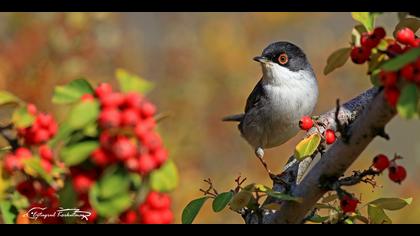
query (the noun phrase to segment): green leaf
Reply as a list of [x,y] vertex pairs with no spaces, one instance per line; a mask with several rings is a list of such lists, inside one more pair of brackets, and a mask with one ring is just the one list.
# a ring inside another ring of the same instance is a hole
[[362,34],[368,31],[366,29],[363,25],[359,24],[354,27],[352,31],[352,35],[351,39],[352,44],[357,45],[355,46],[360,46],[360,39]]
[[249,204],[254,197],[252,193],[247,191],[242,190],[234,195],[230,203],[230,208],[235,211],[239,211],[240,210]]
[[116,77],[119,83],[120,88],[122,92],[136,92],[140,93],[145,94],[151,90],[153,89],[154,85],[150,82],[136,75],[130,73],[125,70],[121,69],[117,69],[116,72]]
[[351,12],[353,19],[363,24],[367,30],[367,31],[371,32],[373,30],[375,22],[375,16],[376,14],[369,12]]
[[14,102],[10,102],[6,103],[0,104],[0,125],[8,125],[12,119],[14,112],[15,114],[16,109],[19,105],[18,103]]
[[35,118],[34,116],[27,111],[26,107],[20,107],[14,111],[12,118],[12,121],[16,127],[21,128],[25,128],[29,126],[34,122]]
[[397,105],[397,110],[400,116],[404,118],[409,119],[413,118],[417,113],[417,105],[419,97],[418,90],[415,85],[411,84],[407,84],[402,90]]
[[370,205],[381,208],[387,210],[398,210],[403,208],[411,203],[413,199],[411,198],[404,199],[398,198],[379,198],[369,203],[369,205]]
[[317,149],[320,143],[321,139],[320,135],[316,133],[317,134],[312,134],[312,135],[304,139],[298,143],[295,149],[295,158],[299,161],[301,161],[308,157],[310,157]]
[[328,74],[337,68],[338,68],[344,65],[347,61],[350,56],[351,48],[349,47],[345,48],[342,48],[337,50],[330,55],[327,60],[327,64],[324,69],[323,73],[326,75]]
[[417,18],[404,18],[396,25],[393,33],[394,37],[396,37],[396,33],[401,29],[405,28],[406,27],[410,29],[415,33],[417,32],[420,27],[420,20]]
[[420,48],[413,48],[411,49],[405,53],[397,56],[391,59],[384,63],[383,64],[380,68],[384,70],[385,71],[397,71],[402,68],[406,65],[414,61],[418,58],[420,57]]
[[128,192],[122,194],[116,195],[111,198],[102,198],[100,195],[100,188],[98,183],[95,183],[89,192],[89,200],[92,205],[92,207],[96,210],[99,215],[106,217],[116,217],[128,209],[133,203],[133,201],[128,193]]
[[6,91],[0,91],[0,105],[2,104],[11,103],[9,102],[19,103],[20,101],[20,99],[11,93]]
[[84,101],[77,103],[72,109],[69,114],[68,120],[67,121],[71,128],[75,129],[79,129],[83,128],[97,119],[100,109],[99,103],[96,101]]
[[17,209],[13,205],[10,201],[0,201],[0,209],[1,215],[5,224],[14,224],[18,213]]
[[194,220],[200,210],[204,204],[205,202],[209,197],[201,197],[203,198],[196,199],[192,201],[183,209],[182,216],[182,224],[191,224]]
[[371,224],[390,224],[392,223],[391,219],[387,216],[383,209],[369,204],[368,207],[368,213],[369,219]]
[[72,208],[76,206],[77,200],[77,196],[72,184],[70,180],[67,180],[64,185],[64,186],[59,192],[59,196],[61,207],[66,208]]
[[52,140],[49,141],[49,145],[52,146],[56,146],[59,141],[63,141],[65,139],[69,139],[70,134],[74,131],[73,127],[72,127],[66,122],[60,124],[59,129],[57,133]]
[[[76,193],[70,180],[67,180],[65,183],[63,188],[58,192],[60,203],[60,207],[67,209],[73,208],[78,205],[77,204],[77,197]],[[76,222],[74,217],[65,217],[64,219],[66,223],[74,223]]]
[[60,154],[61,160],[66,164],[70,166],[76,165],[81,163],[87,159],[94,150],[98,147],[99,147],[99,142],[97,141],[86,141],[84,142],[78,143],[73,145],[64,147],[61,151]]
[[123,193],[128,192],[130,185],[130,179],[128,173],[122,168],[120,168],[116,165],[107,168],[99,181],[99,194],[101,198],[111,198],[115,196],[121,194],[125,194]]
[[93,89],[89,83],[84,79],[77,79],[72,81],[66,85],[62,86],[57,86],[54,91],[53,97],[52,99],[53,103],[60,104],[67,104],[75,102],[80,100],[81,97],[85,94],[93,94]]
[[218,212],[222,211],[227,205],[231,200],[233,196],[233,192],[229,191],[230,192],[225,192],[217,195],[213,202],[212,206],[213,210],[213,211]]
[[162,167],[157,170],[152,172],[150,178],[150,185],[153,190],[161,192],[166,192],[171,191],[176,188],[177,185],[179,180],[177,168],[172,160],[168,160]]
[[46,182],[51,184],[53,180],[52,176],[45,171],[41,164],[41,160],[39,157],[35,156],[33,157],[28,159],[24,159],[23,162],[23,168],[26,174],[36,177],[41,176],[39,177],[43,178]]
[[329,219],[329,216],[321,216],[316,214],[312,216],[312,217],[308,220],[315,223],[321,223]]

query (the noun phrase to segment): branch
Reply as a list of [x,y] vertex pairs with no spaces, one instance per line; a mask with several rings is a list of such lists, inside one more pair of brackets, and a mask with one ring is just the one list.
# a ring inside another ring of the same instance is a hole
[[[378,135],[383,134],[384,127],[396,114],[395,109],[390,108],[383,96],[383,92],[376,88],[372,88],[355,98],[340,106],[340,109],[335,108],[319,117],[318,122],[319,127],[313,128],[307,133],[309,135],[315,132],[317,128],[322,133],[326,129],[330,129],[337,130],[338,126],[337,121],[344,126],[348,126],[345,134],[348,138],[347,143],[339,139],[324,152],[319,162],[314,165],[308,172],[307,170],[312,159],[308,158],[301,162],[296,161],[292,156],[286,165],[283,172],[279,177],[282,181],[275,181],[273,188],[277,191],[286,191],[290,194],[297,197],[301,197],[303,201],[299,203],[288,201],[283,202],[270,198],[266,202],[274,202],[281,203],[281,210],[274,212],[264,212],[262,222],[267,224],[278,223],[301,223],[316,203],[328,190],[320,188],[320,179],[330,178],[337,179],[344,174],[344,173],[373,139]],[[258,223],[258,216],[251,212],[243,217],[246,223]],[[307,172],[305,177],[300,181],[301,176]],[[288,183],[286,186],[280,182]],[[336,110],[340,112],[336,116]]]

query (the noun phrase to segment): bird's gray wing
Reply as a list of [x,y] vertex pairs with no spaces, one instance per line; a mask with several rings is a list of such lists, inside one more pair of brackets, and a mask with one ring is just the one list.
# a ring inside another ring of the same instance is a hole
[[262,78],[256,85],[249,96],[246,103],[245,109],[245,113],[246,113],[251,109],[255,107],[257,107],[261,105],[261,100],[265,98],[265,92],[262,86]]
[[[262,83],[262,78],[256,85],[249,96],[246,103],[244,117],[248,114],[258,112],[255,110],[257,110],[262,107],[264,102],[263,102],[266,98],[266,94],[263,88]],[[243,118],[238,126],[238,128],[243,134],[243,131],[244,119],[245,118]],[[247,122],[250,122],[251,120],[249,118]]]

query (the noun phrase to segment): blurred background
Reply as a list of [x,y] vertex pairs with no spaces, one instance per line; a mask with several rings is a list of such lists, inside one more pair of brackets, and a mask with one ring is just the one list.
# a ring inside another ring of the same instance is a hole
[[[116,85],[114,76],[115,68],[123,68],[157,84],[149,96],[162,112],[168,112],[172,115],[163,121],[159,128],[172,157],[178,165],[180,176],[180,186],[172,193],[176,223],[180,222],[181,211],[189,201],[202,195],[199,189],[208,187],[202,180],[211,177],[218,191],[227,191],[235,186],[234,179],[240,175],[248,179],[247,183],[262,183],[270,186],[271,182],[250,147],[241,137],[235,124],[220,122],[222,116],[243,111],[246,99],[261,75],[260,66],[251,59],[260,53],[271,42],[283,40],[291,41],[304,49],[317,74],[320,87],[320,98],[314,114],[320,114],[334,107],[336,98],[345,101],[357,95],[371,86],[365,72],[366,68],[349,63],[344,67],[326,76],[321,73],[328,57],[336,49],[347,46],[350,40],[351,28],[356,24],[349,13],[122,13],[0,13],[0,90],[9,90],[26,101],[34,103],[43,111],[53,111],[59,121],[66,115],[50,102],[54,87],[82,76],[94,83],[106,81]],[[349,190],[357,194],[364,203],[379,197],[414,197],[413,204],[399,211],[387,213],[395,223],[420,223],[420,182],[416,181],[420,176],[420,140],[418,136],[420,122],[416,120],[409,121],[396,118],[388,125],[387,130],[391,135],[391,141],[387,142],[378,138],[367,149],[351,169],[363,169],[368,167],[374,155],[381,153],[391,156],[396,152],[406,158],[400,162],[408,169],[408,179],[401,185],[391,182],[386,175],[376,178],[380,186],[374,189],[370,186],[361,184]],[[294,147],[305,133],[301,132],[283,146],[266,151],[266,160],[275,172],[279,172],[291,153]],[[226,210],[221,213],[212,213],[211,204],[207,203],[196,219],[195,223],[243,223],[242,218],[236,213]],[[386,13],[378,18],[377,25],[383,25],[390,35],[398,20],[396,13]]]

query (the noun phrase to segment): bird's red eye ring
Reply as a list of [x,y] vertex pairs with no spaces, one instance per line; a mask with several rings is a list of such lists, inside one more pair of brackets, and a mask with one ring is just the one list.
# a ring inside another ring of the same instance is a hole
[[288,61],[288,57],[286,53],[283,53],[279,55],[278,59],[279,63],[283,65],[287,63]]

